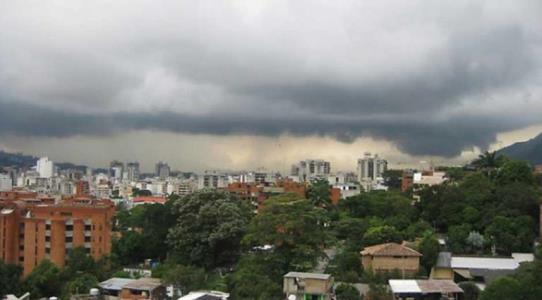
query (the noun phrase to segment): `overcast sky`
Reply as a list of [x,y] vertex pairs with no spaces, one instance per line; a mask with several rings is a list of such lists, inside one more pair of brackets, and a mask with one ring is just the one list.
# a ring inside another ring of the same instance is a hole
[[330,159],[337,169],[355,169],[355,159],[366,151],[379,152],[397,165],[427,160],[461,162],[473,157],[478,152],[530,138],[542,131],[542,1],[381,1],[320,1],[316,0],[228,1],[205,0],[189,1],[0,1],[0,149],[51,156],[54,160],[103,165],[112,159],[139,160],[148,170],[156,160],[165,159],[176,168],[188,170],[253,168],[286,169],[291,162],[307,157]]

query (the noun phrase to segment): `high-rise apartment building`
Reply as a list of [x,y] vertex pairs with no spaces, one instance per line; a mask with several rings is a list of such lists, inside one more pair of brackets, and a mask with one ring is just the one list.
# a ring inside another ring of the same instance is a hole
[[54,163],[47,158],[49,157],[41,157],[37,162],[36,166],[36,170],[38,173],[40,178],[49,178],[53,177],[54,173]]
[[382,177],[382,175],[387,169],[387,164],[388,164],[386,160],[382,159],[376,154],[374,156],[367,152],[363,158],[358,159],[357,169],[358,175],[358,180],[361,182],[367,182],[374,181],[378,178]]
[[48,259],[61,268],[65,265],[69,252],[76,247],[84,247],[88,254],[97,259],[111,252],[111,239],[112,221],[115,211],[115,205],[110,200],[95,200],[88,198],[75,198],[67,199],[55,204],[54,199],[38,199],[36,194],[25,193],[24,197],[15,196],[11,195],[16,192],[0,193],[0,259],[7,263],[18,264],[23,267],[23,276],[27,275],[44,259]]
[[203,174],[199,176],[198,181],[198,189],[210,188],[212,189],[223,188],[227,187],[228,183],[228,180],[227,175],[219,171],[213,170],[206,170]]
[[130,181],[137,181],[139,178],[140,171],[140,167],[139,162],[128,162],[126,165],[126,179]]
[[123,179],[122,178],[123,173],[124,169],[124,163],[116,160],[110,163],[110,174],[112,178],[119,180]]
[[298,177],[300,181],[309,181],[316,178],[327,178],[331,171],[330,162],[319,159],[307,159],[291,166],[291,175]]
[[155,175],[161,179],[163,180],[170,176],[170,168],[168,164],[166,162],[160,161],[155,166]]
[[7,191],[11,190],[13,185],[12,182],[12,177],[7,174],[1,174],[0,172],[0,191]]

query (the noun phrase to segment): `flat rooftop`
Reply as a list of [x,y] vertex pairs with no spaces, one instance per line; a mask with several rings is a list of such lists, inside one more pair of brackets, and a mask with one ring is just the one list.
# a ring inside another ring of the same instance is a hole
[[332,276],[329,274],[313,273],[295,272],[290,272],[283,276],[286,278],[294,278],[313,279],[327,280]]

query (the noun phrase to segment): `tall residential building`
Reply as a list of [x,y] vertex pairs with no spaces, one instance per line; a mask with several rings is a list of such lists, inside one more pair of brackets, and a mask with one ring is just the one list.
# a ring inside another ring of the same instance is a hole
[[376,154],[373,157],[370,152],[366,152],[363,158],[358,159],[357,169],[358,175],[358,180],[361,182],[371,182],[376,180],[381,177],[383,173],[387,170],[387,164],[388,164],[386,160],[382,159]]
[[115,160],[110,163],[110,173],[112,178],[120,180],[122,179],[122,177],[124,169],[124,163],[123,163],[119,161]]
[[291,166],[291,175],[298,177],[300,181],[309,181],[315,178],[327,178],[331,171],[330,162],[319,159],[307,159]]
[[214,170],[210,171],[211,170],[206,170],[203,175],[199,176],[198,181],[198,189],[210,188],[213,189],[220,188],[224,188],[228,186],[228,176],[225,174],[219,171]]
[[36,170],[41,178],[49,178],[53,177],[54,173],[54,163],[47,158],[49,157],[41,157],[37,162],[36,166]]
[[126,175],[127,175],[126,179],[130,181],[137,181],[139,178],[140,171],[140,167],[139,162],[128,162],[126,165]]
[[87,198],[71,198],[55,204],[54,199],[22,198],[15,202],[16,196],[8,195],[0,200],[0,259],[7,263],[18,264],[23,267],[23,275],[27,276],[43,259],[48,259],[59,267],[64,267],[67,257],[71,250],[77,247],[83,247],[93,258],[98,259],[111,252],[111,238],[112,222],[115,211],[115,205],[108,200],[94,200]]
[[12,189],[12,178],[7,174],[0,174],[0,191],[8,191]]
[[165,179],[170,176],[170,168],[168,164],[166,162],[160,161],[155,166],[155,175],[161,179]]

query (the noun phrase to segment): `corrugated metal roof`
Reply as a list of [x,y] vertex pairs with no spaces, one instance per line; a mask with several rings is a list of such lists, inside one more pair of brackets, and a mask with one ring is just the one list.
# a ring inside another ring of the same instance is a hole
[[119,291],[127,284],[131,282],[135,281],[135,279],[119,278],[111,278],[98,284],[99,287],[103,289]]
[[389,284],[391,289],[394,294],[403,293],[421,293],[421,290],[416,281],[417,280],[389,280]]
[[156,288],[162,285],[160,279],[154,278],[141,278],[130,282],[124,286],[126,288],[135,290],[148,291],[154,290]]
[[463,293],[463,291],[456,283],[451,280],[416,280],[417,283],[423,293],[440,293],[444,294],[453,293]]
[[396,294],[436,294],[463,293],[463,290],[455,283],[451,280],[389,280],[389,284],[393,293]]
[[307,279],[321,279],[326,280],[330,278],[332,276],[329,274],[314,273],[294,272],[290,272],[283,276],[286,277],[291,277]]
[[519,268],[519,262],[512,258],[493,258],[471,257],[451,257],[451,267],[455,269],[457,268],[466,269],[477,269],[500,270],[513,270]]

